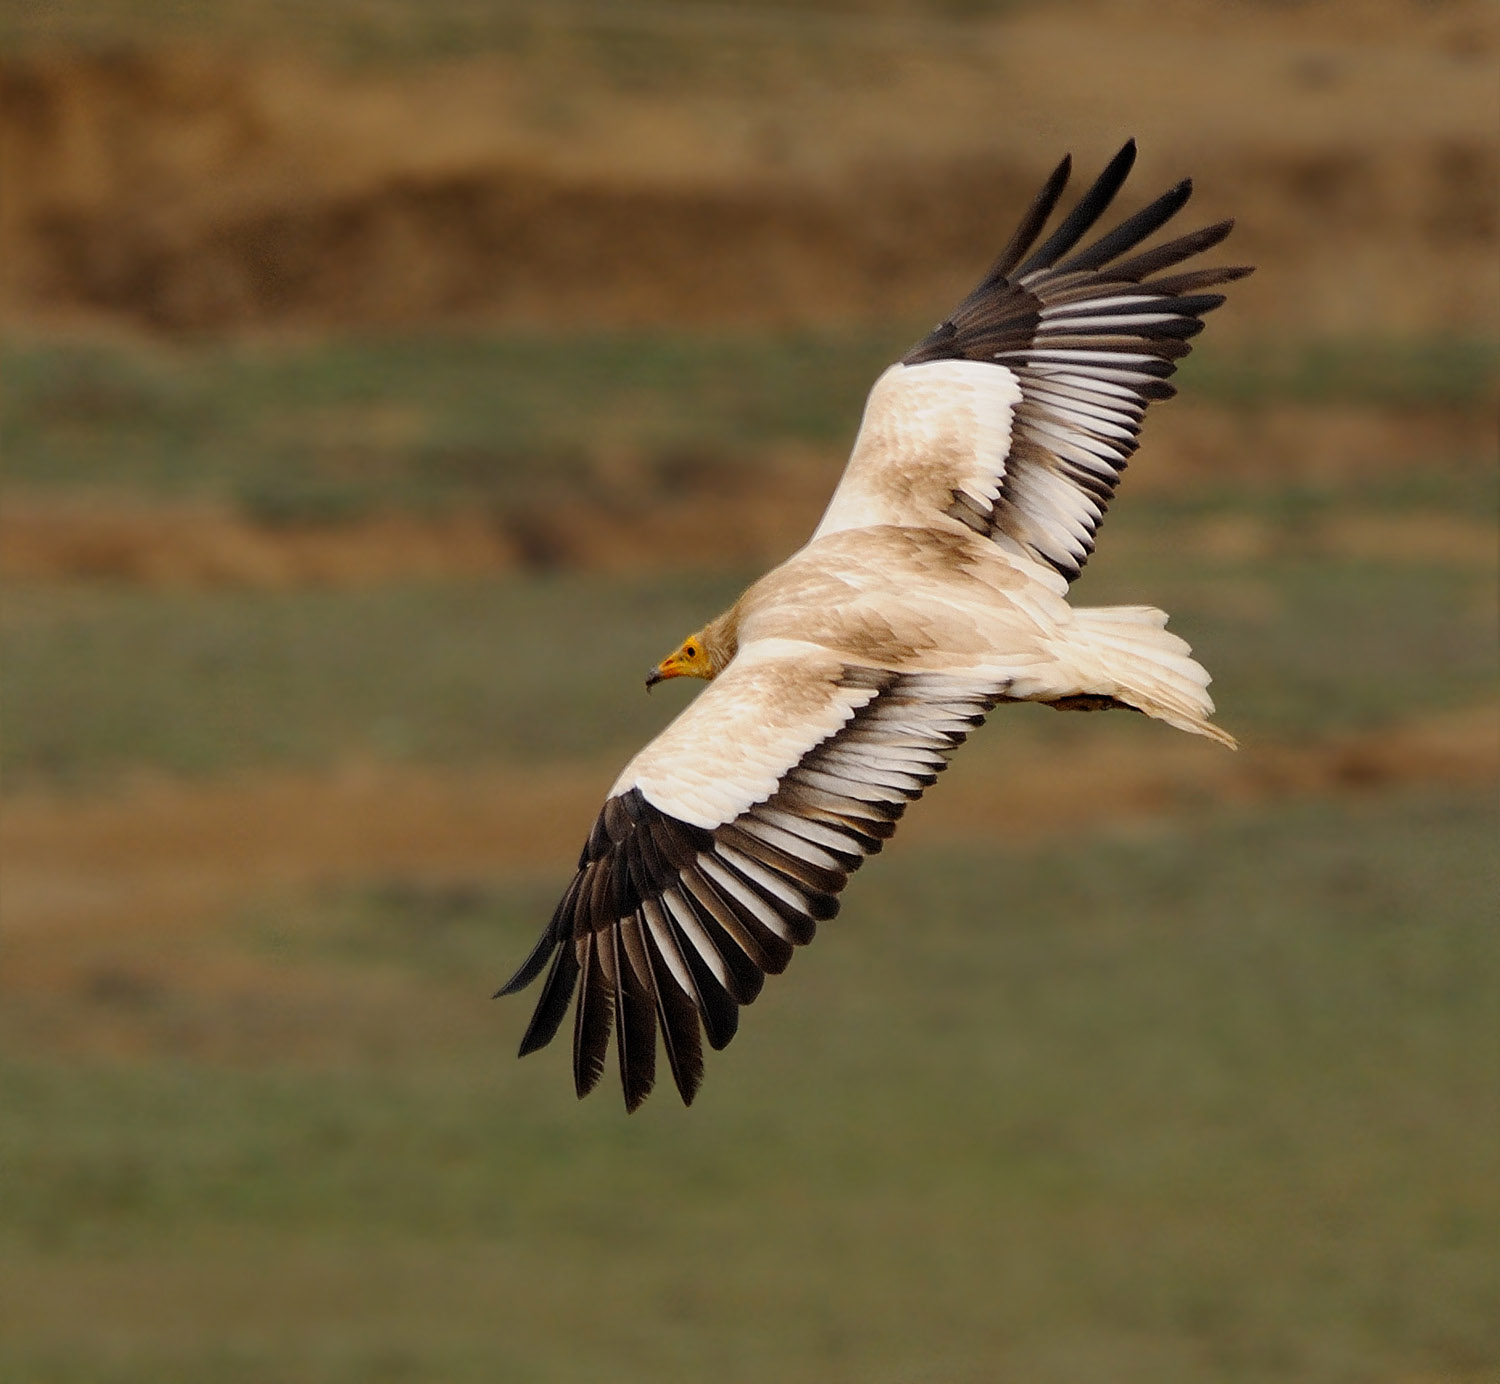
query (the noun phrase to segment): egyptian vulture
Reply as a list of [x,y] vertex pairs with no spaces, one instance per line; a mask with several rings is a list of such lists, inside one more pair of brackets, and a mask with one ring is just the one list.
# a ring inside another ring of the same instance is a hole
[[1135,160],[1130,141],[1050,235],[1033,249],[1071,174],[1064,157],[981,282],[955,311],[874,382],[846,471],[810,541],[652,669],[646,683],[688,675],[712,684],[624,767],[587,838],[575,873],[538,944],[499,994],[515,993],[548,971],[520,1050],[523,1056],[551,1042],[577,993],[573,1035],[573,1078],[580,1098],[599,1082],[613,1030],[626,1108],[634,1111],[654,1086],[658,1032],[680,1097],[690,1104],[703,1077],[702,1038],[719,1050],[735,1035],[739,1012],[839,908],[838,892],[944,767],[950,754],[999,702],[1023,700],[1084,709],[1123,706],[1233,747],[1233,738],[1210,722],[1209,676],[1156,608],[1074,608],[1065,601],[1137,440],[1146,405],[1176,392],[1167,380],[1223,294],[1206,291],[1250,273],[1249,267],[1176,268],[1226,239],[1229,220],[1138,251],[1190,198],[1187,179],[1083,249],[1074,250],[1110,205]]

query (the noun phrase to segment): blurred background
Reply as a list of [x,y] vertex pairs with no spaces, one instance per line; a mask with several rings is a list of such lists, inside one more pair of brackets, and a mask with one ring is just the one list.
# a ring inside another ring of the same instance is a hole
[[[1500,1358],[1500,948],[1495,937],[1499,12],[1494,4],[913,0],[545,5],[454,0],[88,0],[0,2],[0,176],[4,910],[0,1013],[0,1377],[29,1381],[1255,1381],[1493,1381]],[[1088,177],[1129,134],[1142,141],[1126,211],[1189,172],[1200,188],[1184,223],[1240,218],[1222,260],[1255,262],[1152,418],[1079,599],[1161,604],[1207,665],[1238,756],[1135,718],[996,714],[785,978],[767,987],[689,1113],[668,1089],[628,1120],[613,1088],[576,1104],[562,1047],[514,1061],[530,1002],[488,999],[534,941],[618,765],[692,695],[678,684],[644,697],[641,671],[807,534],[840,471],[870,380],[968,290],[1064,150]]]

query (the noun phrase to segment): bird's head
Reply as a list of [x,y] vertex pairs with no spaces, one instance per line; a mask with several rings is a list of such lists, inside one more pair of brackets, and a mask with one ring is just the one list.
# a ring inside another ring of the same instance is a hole
[[678,677],[694,677],[711,681],[727,664],[735,651],[732,639],[727,635],[725,618],[721,617],[685,639],[678,648],[651,668],[646,675],[646,686],[648,690],[660,681]]

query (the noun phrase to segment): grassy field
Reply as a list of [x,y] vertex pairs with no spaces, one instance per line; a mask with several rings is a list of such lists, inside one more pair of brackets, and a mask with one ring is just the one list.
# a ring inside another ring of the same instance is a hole
[[[1077,599],[1160,603],[1214,672],[1222,719],[1246,744],[1237,759],[1137,720],[1014,708],[996,717],[787,978],[767,990],[690,1113],[664,1093],[628,1122],[610,1092],[576,1107],[559,1052],[513,1062],[526,1005],[488,1001],[546,915],[602,782],[685,699],[681,687],[643,696],[642,669],[752,575],[737,559],[604,574],[568,569],[414,580],[398,569],[349,586],[102,580],[85,572],[9,583],[0,620],[6,687],[7,966],[0,974],[0,1377],[29,1381],[619,1379],[1288,1381],[1482,1380],[1497,1359],[1494,1030],[1497,1012],[1494,750],[1483,729],[1497,692],[1495,470],[1486,452],[1495,349],[1467,340],[1227,352],[1186,376],[1190,428],[1149,440]],[[907,331],[884,338],[504,337],[157,350],[30,344],[10,350],[3,420],[15,501],[161,512],[208,501],[263,529],[331,538],[371,514],[589,505],[622,524],[687,490],[704,524],[730,524],[769,454],[805,448],[807,504],[837,468],[870,374]]]
[[[630,478],[665,490],[695,468],[747,468],[765,448],[793,444],[843,451],[852,437],[869,383],[922,332],[913,325],[856,334],[707,336],[683,333],[449,336],[283,346],[206,346],[188,351],[93,345],[14,346],[0,355],[7,386],[0,407],[11,484],[52,490],[101,489],[160,497],[212,497],[266,520],[336,521],[382,506],[425,507],[559,498],[598,478],[599,458],[626,452],[643,461]],[[1283,406],[1487,414],[1494,408],[1500,351],[1490,339],[1336,340],[1219,349],[1189,357],[1178,378],[1189,399],[1248,412]],[[1286,484],[1286,462],[1272,458],[1274,483]]]
[[0,1078],[6,1120],[0,1371],[26,1381],[713,1378],[729,1380],[1202,1380],[1484,1379],[1498,1354],[1493,1049],[1500,967],[1493,926],[1493,794],[1415,791],[1360,805],[1228,812],[1030,851],[974,840],[895,854],[850,889],[848,912],[758,1005],[691,1113],[662,1098],[628,1122],[609,1098],[574,1107],[558,1053],[512,1062],[520,1006],[490,1007],[482,991],[529,942],[547,886],[534,878],[460,893],[400,879],[282,899],[217,923],[219,948],[275,964],[277,990],[218,1012],[170,989],[95,995],[146,1036],[135,1057],[64,1058],[8,1044]]

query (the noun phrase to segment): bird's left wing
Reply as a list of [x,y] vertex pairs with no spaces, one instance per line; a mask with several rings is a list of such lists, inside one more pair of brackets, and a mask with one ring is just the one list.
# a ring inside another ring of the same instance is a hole
[[1167,378],[1223,295],[1204,291],[1251,273],[1249,267],[1212,267],[1163,274],[1224,240],[1233,225],[1226,220],[1142,251],[1137,247],[1179,212],[1191,195],[1191,182],[1183,181],[1080,251],[1075,248],[1109,207],[1135,161],[1133,141],[1121,150],[1050,235],[1033,249],[1069,178],[1070,160],[1060,163],[985,278],[954,312],[875,382],[849,465],[815,535],[879,524],[922,527],[965,526],[1068,582],[1077,576],[1093,550],[1095,534],[1137,440],[1146,407],[1175,393]]
[[690,1104],[702,1077],[701,1031],[718,1050],[736,1033],[739,1007],[755,999],[767,974],[777,974],[838,908],[836,896],[866,856],[879,850],[906,807],[931,784],[952,751],[1004,693],[991,674],[900,672],[855,664],[818,645],[779,639],[747,643],[720,677],[629,764],[612,789],[581,854],[578,869],[538,944],[500,994],[522,990],[551,965],[521,1047],[522,1056],[552,1041],[577,991],[573,1048],[575,1086],[581,1097],[598,1084],[613,1029],[627,1109],[635,1109],[653,1087],[658,1029],[679,1093]]

